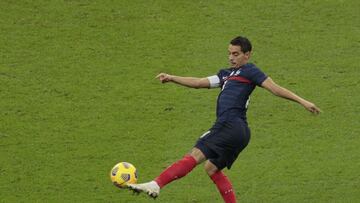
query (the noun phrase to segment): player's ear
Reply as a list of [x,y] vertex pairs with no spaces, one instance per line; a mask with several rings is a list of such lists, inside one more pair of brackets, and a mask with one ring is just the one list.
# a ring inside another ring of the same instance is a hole
[[247,59],[249,59],[251,55],[251,52],[249,51],[245,53],[244,54]]

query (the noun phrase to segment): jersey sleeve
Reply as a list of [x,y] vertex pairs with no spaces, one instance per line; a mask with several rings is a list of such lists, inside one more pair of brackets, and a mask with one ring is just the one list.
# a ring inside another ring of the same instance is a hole
[[267,75],[258,68],[255,66],[254,65],[251,69],[249,76],[249,78],[252,82],[258,86],[262,86],[261,85],[268,77]]

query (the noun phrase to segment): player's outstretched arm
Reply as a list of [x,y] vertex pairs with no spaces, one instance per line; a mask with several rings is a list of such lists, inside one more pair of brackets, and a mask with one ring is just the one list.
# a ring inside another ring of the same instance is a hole
[[180,85],[192,88],[208,88],[210,87],[210,83],[208,79],[209,78],[204,78],[188,77],[184,77],[172,75],[164,73],[160,73],[160,74],[156,76],[162,83],[172,82]]
[[272,93],[277,96],[294,101],[304,106],[304,108],[313,113],[316,114],[320,113],[321,111],[316,105],[304,99],[287,89],[277,84],[269,77],[260,85]]

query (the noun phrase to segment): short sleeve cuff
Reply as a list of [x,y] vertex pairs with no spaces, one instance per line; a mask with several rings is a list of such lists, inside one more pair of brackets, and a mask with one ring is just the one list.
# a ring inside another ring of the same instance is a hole
[[263,77],[259,80],[257,85],[260,86],[262,86],[262,83],[269,77],[265,75],[263,76],[265,77]]

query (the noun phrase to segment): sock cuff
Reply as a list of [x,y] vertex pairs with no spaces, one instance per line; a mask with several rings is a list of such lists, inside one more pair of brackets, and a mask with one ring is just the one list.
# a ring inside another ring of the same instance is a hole
[[189,154],[188,154],[184,156],[183,159],[191,162],[192,165],[196,165],[197,163],[196,159],[194,157]]
[[160,189],[164,187],[164,185],[158,177],[153,180],[157,185],[158,185]]
[[218,182],[217,181],[227,177],[225,175],[222,171],[217,171],[217,172],[211,175],[210,177],[214,182]]

